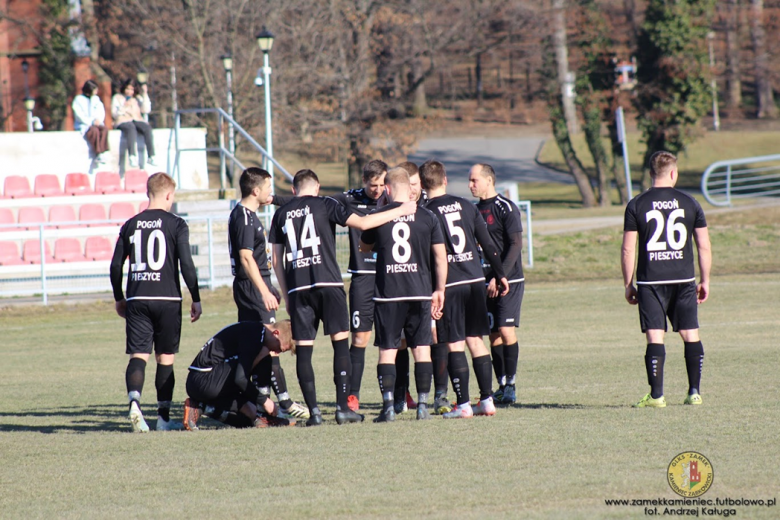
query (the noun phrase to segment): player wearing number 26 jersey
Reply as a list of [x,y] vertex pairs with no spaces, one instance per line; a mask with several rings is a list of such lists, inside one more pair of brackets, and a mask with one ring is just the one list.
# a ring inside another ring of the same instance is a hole
[[[111,263],[110,274],[118,314],[126,320],[126,353],[131,355],[126,372],[126,383],[130,405],[130,419],[135,432],[149,431],[140,409],[140,401],[147,361],[154,347],[157,364],[156,385],[158,401],[158,430],[173,428],[169,415],[174,386],[173,363],[179,348],[182,315],[179,267],[192,297],[191,321],[196,321],[202,313],[197,278],[190,251],[188,226],[185,221],[169,212],[174,201],[175,183],[167,174],[159,173],[149,177],[147,188],[150,201],[148,209],[130,219],[122,226]],[[122,290],[123,265],[128,256],[130,261],[127,283],[126,300]]]
[[[673,330],[680,333],[685,344],[685,357],[689,383],[688,395],[683,404],[701,404],[700,383],[704,353],[698,330],[697,306],[708,298],[711,261],[711,249],[705,216],[699,203],[688,195],[674,188],[678,177],[676,157],[669,152],[655,152],[650,159],[650,169],[653,187],[630,201],[625,211],[622,268],[626,299],[631,304],[638,304],[641,328],[646,335],[647,343],[645,362],[651,391],[634,406],[641,407],[665,407],[666,403],[663,391],[663,369],[665,361],[664,333],[667,329],[667,318],[671,321]],[[696,286],[693,250],[693,241],[697,245],[701,283]],[[636,276],[637,289],[634,285],[634,270],[637,239],[639,243]]]

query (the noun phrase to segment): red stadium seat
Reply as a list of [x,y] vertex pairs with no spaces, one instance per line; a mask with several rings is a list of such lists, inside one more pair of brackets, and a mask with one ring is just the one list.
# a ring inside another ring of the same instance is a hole
[[86,259],[82,253],[81,244],[77,238],[60,238],[55,241],[54,248],[54,262],[74,262],[85,261]]
[[85,253],[87,260],[100,261],[107,260],[111,260],[113,256],[113,248],[110,241],[104,237],[95,236],[87,238],[85,246]]
[[91,187],[89,176],[83,173],[70,173],[65,176],[64,190],[66,195],[92,195],[94,192]]
[[124,191],[121,184],[121,179],[118,173],[102,171],[97,173],[95,179],[95,185],[94,192],[100,194],[115,193],[119,192],[120,193]]
[[25,229],[29,230],[38,229],[38,226],[33,224],[38,224],[47,222],[46,217],[41,207],[34,206],[36,207],[23,207],[19,209],[18,218],[18,224],[29,224]]
[[[15,219],[12,211],[8,208],[0,208],[0,226],[11,224],[17,224]],[[15,228],[6,228],[0,227],[0,232],[5,231],[11,231]]]
[[17,243],[9,241],[0,241],[0,265],[18,265],[23,264]]
[[80,227],[76,223],[78,219],[77,218],[74,207],[71,205],[59,205],[57,206],[52,206],[49,211],[49,222],[54,223],[72,223],[69,225],[63,225],[59,224],[55,227],[59,229]]
[[147,189],[146,183],[148,179],[148,175],[144,170],[136,169],[132,169],[125,172],[125,191],[136,193],[146,193]]
[[60,186],[59,180],[57,176],[52,174],[43,174],[36,176],[34,186],[34,194],[37,196],[44,197],[63,196],[64,193]]
[[5,178],[4,185],[3,197],[7,199],[23,198],[28,197],[33,197],[34,195],[30,187],[28,177],[12,175]]
[[111,204],[109,211],[109,220],[116,220],[124,222],[136,215],[136,212],[133,204],[129,202],[116,202]]
[[86,221],[103,221],[107,220],[106,212],[104,206],[101,204],[91,203],[89,204],[81,204],[79,211],[79,220],[83,222]]
[[147,209],[149,205],[149,201],[147,200],[142,202],[139,205],[139,213],[142,212]]
[[[23,248],[23,254],[22,258],[24,263],[35,264],[41,264],[41,256],[40,243],[38,239],[24,241]],[[46,257],[46,262],[52,262],[53,260],[48,242],[44,242],[45,253]]]

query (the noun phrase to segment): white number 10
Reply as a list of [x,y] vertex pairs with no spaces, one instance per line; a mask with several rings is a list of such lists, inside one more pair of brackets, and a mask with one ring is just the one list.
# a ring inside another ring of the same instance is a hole
[[[166,242],[162,230],[156,228],[150,235],[147,241],[147,246],[146,259],[150,268],[155,271],[159,270],[164,266],[166,255]],[[147,263],[143,262],[142,232],[139,228],[130,238],[130,242],[134,245],[134,252],[133,259],[136,261],[130,265],[131,271],[146,271]],[[157,256],[153,254],[155,247],[155,242],[157,242]]]

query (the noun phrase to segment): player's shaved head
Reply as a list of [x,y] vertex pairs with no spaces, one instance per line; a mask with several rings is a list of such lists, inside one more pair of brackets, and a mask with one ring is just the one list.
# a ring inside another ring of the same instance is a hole
[[389,170],[386,175],[385,180],[386,185],[390,185],[394,189],[403,184],[408,186],[410,183],[410,176],[409,172],[405,169],[400,167],[394,167]]
[[441,162],[431,159],[422,164],[419,170],[422,186],[425,190],[432,190],[443,186],[446,175],[446,171],[445,166]]
[[479,171],[482,176],[492,181],[493,185],[495,185],[496,179],[496,175],[493,167],[487,164],[481,163],[477,163],[475,166]]
[[415,175],[419,173],[419,169],[417,165],[413,162],[409,161],[404,161],[396,166],[402,168],[408,172],[410,177]]
[[258,187],[263,186],[267,179],[271,178],[270,173],[263,169],[256,167],[250,167],[243,171],[240,178],[239,183],[242,198],[249,197],[254,189]]
[[658,151],[652,155],[649,162],[650,172],[650,176],[654,179],[668,176],[677,165],[677,160],[676,156],[669,152],[665,151]]
[[160,172],[161,173],[156,173],[150,176],[147,181],[147,195],[151,198],[158,197],[176,189],[176,184],[172,177],[166,173]]
[[319,185],[319,180],[317,174],[313,171],[309,169],[300,170],[295,174],[293,182],[293,186],[296,192],[297,193],[308,187]]

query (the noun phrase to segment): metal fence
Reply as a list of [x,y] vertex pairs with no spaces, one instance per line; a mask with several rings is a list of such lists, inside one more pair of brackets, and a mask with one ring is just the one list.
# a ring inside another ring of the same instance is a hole
[[708,167],[703,174],[701,184],[702,192],[709,203],[716,206],[731,206],[734,199],[773,196],[780,195],[780,154],[715,162]]
[[[49,224],[41,223],[31,230],[29,225],[0,225],[0,241],[21,244],[28,241],[36,241],[42,253],[40,263],[25,263],[18,265],[0,265],[0,298],[39,296],[43,304],[47,304],[50,295],[110,292],[109,260],[54,262],[46,253],[54,253],[56,240],[60,238],[77,238],[82,242],[92,236],[110,237],[112,248],[123,221],[92,221],[88,227],[82,222]],[[200,287],[212,289],[233,284],[228,248],[228,215],[213,216],[194,216],[184,217],[190,228],[190,243]],[[349,256],[349,241],[347,228],[337,227],[336,236],[337,258],[345,279]],[[525,255],[527,265],[533,266],[533,251],[530,202],[519,200],[518,205],[526,212]],[[268,205],[259,214],[264,221],[265,229],[269,228],[274,209]],[[127,269],[126,265],[123,286],[126,282]]]

